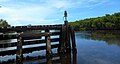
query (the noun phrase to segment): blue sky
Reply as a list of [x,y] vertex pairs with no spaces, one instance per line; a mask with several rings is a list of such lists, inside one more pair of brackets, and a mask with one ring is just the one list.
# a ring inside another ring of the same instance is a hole
[[8,23],[15,26],[18,25],[29,25],[29,24],[33,25],[48,24],[56,24],[63,23],[63,14],[64,10],[67,10],[68,12],[68,18],[69,22],[72,21],[79,20],[87,18],[94,17],[102,16],[106,14],[112,14],[116,12],[120,12],[120,0],[0,0],[0,6],[3,6],[0,9],[0,18],[7,20]]

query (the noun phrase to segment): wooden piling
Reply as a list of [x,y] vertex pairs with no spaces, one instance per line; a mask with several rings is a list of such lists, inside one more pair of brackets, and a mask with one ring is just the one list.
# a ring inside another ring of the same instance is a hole
[[20,35],[19,33],[17,41],[17,45],[16,56],[16,64],[22,64],[23,57],[22,50],[22,46],[23,40],[21,36]]
[[70,32],[68,22],[67,20],[63,21],[66,23],[64,23],[65,27],[65,31],[66,29],[65,34],[66,35],[65,37],[66,39],[65,38],[66,42],[65,45],[66,43],[66,52],[70,52],[71,50],[70,37]]
[[51,54],[52,53],[51,48],[51,41],[49,33],[46,40],[48,41],[46,42],[47,50],[46,48],[47,54]]
[[50,56],[52,52],[51,49],[51,42],[49,30],[45,30],[45,32],[48,32],[46,36],[45,35],[46,47],[46,54],[49,55],[50,53]]
[[53,64],[52,59],[53,58],[49,55],[47,55],[46,60],[47,58],[47,63],[45,64]]
[[67,53],[63,54],[60,54],[60,60],[61,64],[71,64],[71,53]]
[[60,60],[61,64],[67,64],[67,62],[66,55],[64,54],[60,54]]
[[70,31],[71,35],[72,45],[72,50],[76,52],[77,52],[76,46],[75,35],[73,27],[72,26]]
[[74,50],[72,54],[73,54],[73,63],[71,64],[77,64],[77,54]]
[[65,32],[65,26],[63,25],[61,29],[60,40],[59,45],[59,49],[60,47],[59,53],[65,53],[65,42],[66,38],[64,37],[66,37]]

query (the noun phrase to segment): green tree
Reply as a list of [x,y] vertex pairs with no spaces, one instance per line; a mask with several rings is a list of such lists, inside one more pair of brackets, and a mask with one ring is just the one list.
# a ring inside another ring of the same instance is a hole
[[0,27],[10,27],[10,25],[5,21],[7,20],[0,19]]
[[81,28],[88,29],[98,29],[96,30],[105,29],[112,29],[112,30],[116,29],[120,29],[120,12],[112,14],[106,14],[105,16],[93,18],[88,18],[83,20],[79,20],[71,23],[70,21],[70,25],[71,25],[76,29],[83,29]]

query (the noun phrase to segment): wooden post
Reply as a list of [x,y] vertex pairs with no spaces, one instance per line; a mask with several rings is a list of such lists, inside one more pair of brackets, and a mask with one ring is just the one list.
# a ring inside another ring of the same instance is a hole
[[76,46],[75,35],[74,30],[71,26],[71,32],[70,30],[71,35],[72,45],[72,50],[76,52],[77,52]]
[[46,64],[53,64],[52,60],[52,56],[51,58],[48,54],[46,58],[47,60]]
[[65,56],[65,54],[60,54],[60,64],[67,64],[66,54]]
[[23,57],[22,50],[22,46],[23,40],[21,36],[19,35],[18,34],[17,44],[16,57],[16,64],[22,64]]
[[71,53],[66,53],[64,54],[60,54],[60,64],[71,64]]
[[75,51],[73,51],[73,64],[77,64],[77,55]]
[[60,39],[59,46],[60,44],[59,49],[60,47],[59,53],[65,53],[65,27],[63,25],[61,29]]
[[66,40],[65,38],[66,42],[66,44],[65,42],[66,46],[66,52],[70,52],[71,50],[70,38],[70,34],[68,22],[67,20],[64,21],[65,29],[67,31],[64,32],[66,36],[65,35]]
[[46,52],[47,50],[47,54],[51,54],[52,53],[51,50],[51,42],[50,35],[48,33],[47,39],[47,43],[46,44],[47,48]]
[[71,50],[70,39],[69,26],[67,19],[67,11],[64,11],[64,24],[66,27],[65,36],[66,34],[65,38],[66,37],[65,41],[66,39],[66,44],[65,42],[66,46],[66,52],[70,52]]
[[71,64],[71,52],[67,52],[66,54],[67,58],[65,59],[67,59],[67,63],[65,64]]
[[[45,37],[46,43],[46,53],[47,55],[51,55],[52,51],[51,50],[51,43],[50,34],[48,33],[47,34]],[[49,32],[49,30],[44,30],[46,31],[44,32]]]

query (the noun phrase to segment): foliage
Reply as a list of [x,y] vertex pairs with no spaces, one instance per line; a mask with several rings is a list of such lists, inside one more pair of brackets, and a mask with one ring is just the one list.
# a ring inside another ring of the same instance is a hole
[[0,27],[9,27],[10,25],[5,21],[7,20],[0,19]]
[[78,20],[74,22],[69,22],[69,24],[73,26],[75,29],[75,30],[79,30],[83,29],[88,30],[114,30],[118,29],[116,30],[120,29],[120,12],[116,13],[109,15],[111,14],[106,14],[105,16],[94,18],[89,18],[82,20]]

